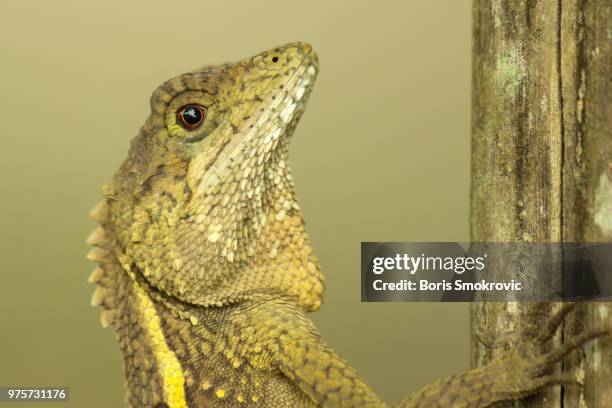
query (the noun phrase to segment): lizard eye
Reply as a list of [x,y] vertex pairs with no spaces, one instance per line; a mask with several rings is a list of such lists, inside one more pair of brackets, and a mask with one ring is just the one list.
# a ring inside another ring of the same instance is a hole
[[185,129],[190,131],[196,129],[202,125],[206,116],[206,109],[204,106],[197,104],[188,104],[178,109],[177,114],[177,121],[179,125]]

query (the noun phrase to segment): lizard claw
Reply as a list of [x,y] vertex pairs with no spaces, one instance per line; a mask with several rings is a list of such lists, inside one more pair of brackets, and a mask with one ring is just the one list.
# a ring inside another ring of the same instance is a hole
[[566,303],[538,330],[526,330],[527,339],[517,345],[517,348],[489,364],[489,369],[500,374],[500,380],[495,387],[495,394],[504,399],[518,399],[534,393],[548,386],[559,385],[582,386],[574,373],[551,373],[555,364],[574,351],[582,349],[589,341],[606,336],[612,335],[612,329],[608,327],[590,330],[575,336],[566,337],[563,343],[551,349],[546,343],[553,337],[569,312],[575,308],[578,303]]
[[548,321],[540,330],[535,336],[535,341],[541,344],[545,343],[553,337],[568,313],[575,309],[578,304],[577,302],[570,302],[566,303],[563,303],[561,307]]
[[554,374],[542,376],[535,379],[533,383],[535,391],[549,386],[559,385],[570,386],[577,386],[582,387],[583,383],[579,381],[574,373],[566,373],[562,374]]
[[540,357],[539,361],[532,365],[531,369],[535,372],[543,372],[554,364],[560,361],[569,354],[575,350],[582,348],[585,344],[594,339],[607,336],[611,334],[608,329],[595,329],[567,339],[563,344]]

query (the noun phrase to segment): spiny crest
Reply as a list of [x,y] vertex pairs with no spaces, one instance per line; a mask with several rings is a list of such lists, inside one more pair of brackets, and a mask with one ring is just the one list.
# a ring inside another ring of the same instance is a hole
[[[88,281],[97,285],[92,296],[91,301],[91,306],[102,306],[104,310],[101,313],[101,323],[104,328],[113,323],[114,316],[116,312],[116,303],[117,281],[116,270],[113,264],[113,255],[110,247],[108,238],[102,226],[97,226],[88,237],[86,242],[93,247],[87,255],[88,259],[98,263],[98,265],[89,276]],[[109,217],[109,207],[105,201],[100,201],[90,213],[91,218],[101,224],[106,222]]]

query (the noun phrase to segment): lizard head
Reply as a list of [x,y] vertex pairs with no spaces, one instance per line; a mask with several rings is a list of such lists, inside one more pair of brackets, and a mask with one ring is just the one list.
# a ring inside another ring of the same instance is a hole
[[311,250],[295,195],[287,159],[289,139],[303,111],[318,71],[317,58],[308,44],[292,43],[257,55],[234,64],[208,66],[164,82],[151,96],[151,113],[141,131],[132,141],[129,156],[104,192],[110,215],[103,227],[113,239],[117,256],[126,270],[140,275],[155,289],[178,300],[204,306],[221,305],[245,298],[257,291],[272,291],[293,297],[307,310],[317,309],[321,303],[324,287],[318,264]]

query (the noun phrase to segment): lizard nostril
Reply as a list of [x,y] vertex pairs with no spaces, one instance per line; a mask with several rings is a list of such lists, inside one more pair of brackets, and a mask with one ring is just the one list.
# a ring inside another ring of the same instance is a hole
[[279,58],[276,56],[272,58],[272,62],[276,63],[277,62],[279,61]]

